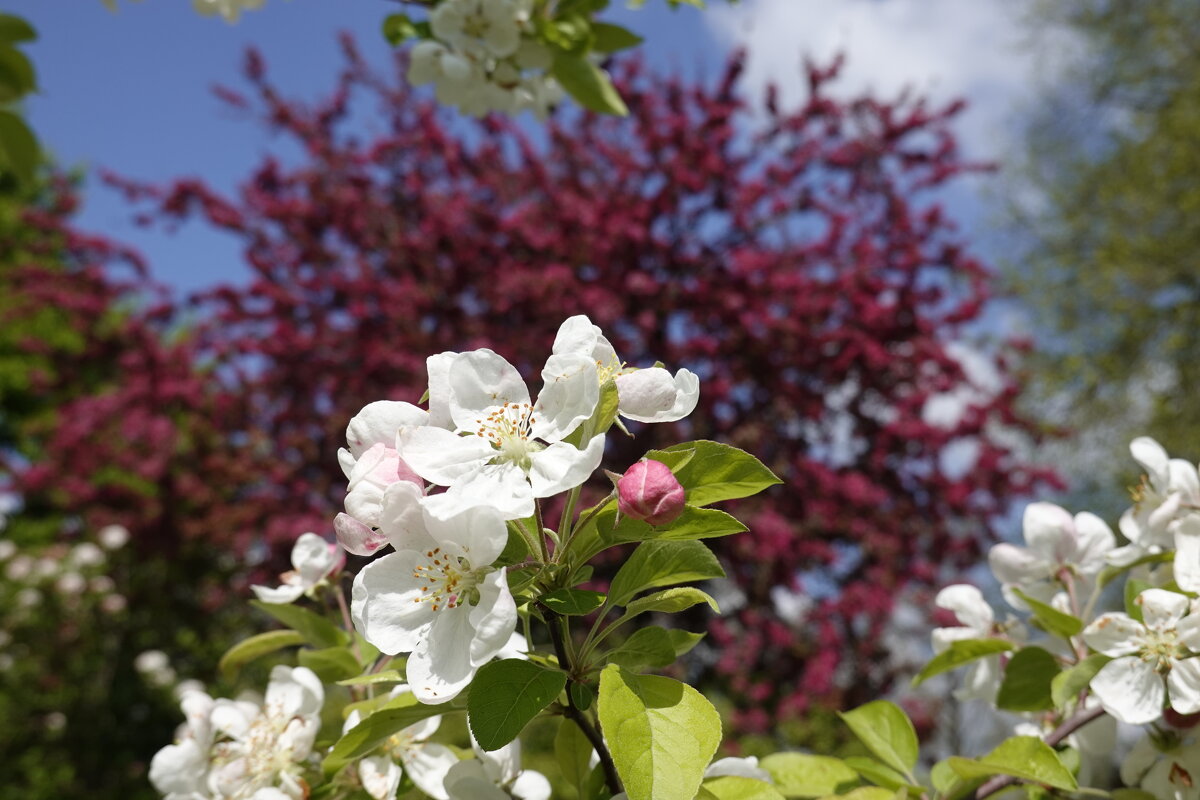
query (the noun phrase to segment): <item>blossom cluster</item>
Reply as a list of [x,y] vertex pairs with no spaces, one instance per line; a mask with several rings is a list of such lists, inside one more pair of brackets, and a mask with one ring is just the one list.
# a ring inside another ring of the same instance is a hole
[[[1030,614],[1035,625],[1055,636],[1037,643],[1067,672],[1078,674],[1085,690],[1076,701],[1081,710],[1097,708],[1121,723],[1152,726],[1122,764],[1121,779],[1160,797],[1200,799],[1200,746],[1188,732],[1200,717],[1188,717],[1200,712],[1200,538],[1200,474],[1193,463],[1170,457],[1155,440],[1143,436],[1131,442],[1130,453],[1146,474],[1131,492],[1134,503],[1120,517],[1119,531],[1129,541],[1120,547],[1112,530],[1100,517],[1087,512],[1073,514],[1051,503],[1033,503],[1026,508],[1023,521],[1025,547],[1004,543],[992,547],[988,561],[1010,607]],[[961,624],[933,631],[934,652],[946,655],[960,642],[964,648],[981,640],[1001,640],[1023,650],[1032,633],[1015,618],[1000,622],[979,589],[967,584],[945,587],[936,598],[936,605],[953,612]],[[962,698],[979,698],[1005,707],[1000,699],[1009,663],[1017,657],[1010,650],[994,651],[975,660],[957,695]],[[1093,615],[1106,584],[1127,572],[1126,609]]]

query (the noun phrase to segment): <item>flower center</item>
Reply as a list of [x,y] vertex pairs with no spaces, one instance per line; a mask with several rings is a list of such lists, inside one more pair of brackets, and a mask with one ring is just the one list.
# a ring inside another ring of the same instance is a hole
[[1155,664],[1157,670],[1164,674],[1169,671],[1173,662],[1179,660],[1182,654],[1176,631],[1172,629],[1165,631],[1147,631],[1143,638],[1140,658],[1144,661]]
[[490,441],[495,449],[499,450],[502,459],[525,467],[530,453],[540,450],[542,446],[532,439],[532,427],[536,422],[531,404],[526,403],[505,403],[478,420],[477,435]]
[[479,599],[478,585],[487,569],[472,569],[466,557],[447,554],[438,547],[425,552],[427,561],[414,569],[413,577],[421,583],[421,595],[413,600],[418,603],[425,602],[430,604],[433,611],[456,608],[462,605],[475,605]]
[[226,764],[238,760],[242,761],[241,779],[230,797],[234,800],[247,800],[259,789],[274,783],[278,774],[288,769],[293,760],[290,746],[286,744],[283,735],[292,719],[283,714],[282,709],[275,707],[267,707],[252,721],[243,737],[233,741],[219,742],[214,749],[214,761],[216,765]]
[[597,369],[598,383],[602,386],[609,380],[627,371],[625,362],[620,362],[614,358],[607,365],[598,360],[596,361]]

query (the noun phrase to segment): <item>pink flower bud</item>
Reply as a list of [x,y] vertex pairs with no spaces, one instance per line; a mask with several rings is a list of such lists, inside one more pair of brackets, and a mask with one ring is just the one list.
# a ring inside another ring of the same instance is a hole
[[618,506],[620,513],[656,526],[669,523],[679,517],[685,507],[685,491],[668,467],[660,461],[643,459],[629,468],[616,484],[618,492]]

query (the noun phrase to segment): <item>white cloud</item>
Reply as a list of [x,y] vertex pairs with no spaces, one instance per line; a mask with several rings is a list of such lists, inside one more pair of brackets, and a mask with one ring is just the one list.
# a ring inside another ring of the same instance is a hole
[[750,87],[777,82],[784,100],[795,100],[803,96],[802,59],[807,56],[827,64],[839,51],[847,56],[838,91],[843,97],[869,89],[887,100],[908,88],[941,102],[963,97],[971,100],[958,128],[969,156],[980,158],[997,157],[1009,142],[1013,108],[1031,97],[1039,69],[1033,56],[1022,45],[1023,29],[1019,18],[1026,3],[1001,0],[746,0],[736,5],[714,5],[706,18],[714,35],[726,45],[746,44],[751,54],[747,74]]

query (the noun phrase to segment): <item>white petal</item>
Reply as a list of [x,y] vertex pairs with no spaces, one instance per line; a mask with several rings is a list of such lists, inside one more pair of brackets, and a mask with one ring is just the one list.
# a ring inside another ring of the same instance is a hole
[[[1073,537],[1074,520],[1068,511],[1054,504],[1046,502],[1035,502],[1028,505],[1024,511],[1023,520],[1024,537],[1031,551],[1045,561],[1052,564],[1062,562],[1066,550],[1074,551]],[[1071,546],[1063,547],[1067,541],[1071,541]]]
[[593,353],[602,340],[611,353],[611,347],[603,336],[601,329],[592,323],[586,315],[577,315],[569,318],[562,323],[556,335],[552,348],[552,354],[573,354],[582,355],[594,360],[599,360],[607,365],[607,359],[601,359]]
[[1160,758],[1160,752],[1154,743],[1151,737],[1147,735],[1142,737],[1133,747],[1120,766],[1120,778],[1128,786],[1136,786],[1149,769]]
[[406,672],[413,693],[421,703],[437,704],[449,701],[459,694],[470,682],[475,672],[475,667],[471,664],[470,649],[473,632],[470,625],[468,607],[462,606],[452,609],[444,609],[436,613],[427,635],[414,648],[407,662]]
[[1183,714],[1190,714],[1200,711],[1200,661],[1196,658],[1189,658],[1174,662],[1167,676],[1167,684],[1171,707],[1176,711]]
[[1200,498],[1200,477],[1195,466],[1183,459],[1171,459],[1168,463],[1169,486],[1171,490],[1180,492],[1183,496],[1185,501],[1194,501]]
[[549,497],[580,485],[597,469],[603,456],[604,444],[604,435],[600,434],[592,438],[585,450],[579,450],[567,443],[557,442],[530,456],[531,467],[528,475],[532,490],[532,497]]
[[357,457],[376,444],[382,444],[389,448],[393,448],[398,431],[406,427],[419,427],[427,424],[429,416],[427,412],[407,402],[391,401],[384,400],[371,403],[364,407],[347,425],[346,437],[350,452]]
[[505,571],[499,570],[485,576],[479,587],[480,601],[470,612],[470,623],[475,630],[470,646],[470,659],[473,666],[481,666],[499,653],[508,643],[516,627],[517,617],[515,602],[509,590]]
[[1200,614],[1194,605],[1193,610],[1177,624],[1176,631],[1179,642],[1194,652],[1200,653]]
[[1089,512],[1082,512],[1074,516],[1075,529],[1077,536],[1076,547],[1073,562],[1081,568],[1081,572],[1086,575],[1094,574],[1104,567],[1106,557],[1116,546],[1116,539],[1110,527],[1099,517]]
[[479,418],[485,410],[508,403],[529,404],[530,400],[527,387],[516,369],[505,359],[489,349],[481,349],[460,354],[452,363],[449,372],[450,397],[449,402],[451,417],[459,430],[473,431]]
[[426,509],[424,513],[424,524],[431,538],[439,544],[453,543],[461,547],[473,568],[485,567],[495,561],[507,544],[508,532],[505,522],[494,508],[484,505],[477,505],[463,510],[454,516],[444,520],[439,519]]
[[427,358],[426,362],[429,381],[429,411],[428,426],[450,429],[453,425],[449,404],[450,398],[449,372],[452,364],[459,354],[447,351]]
[[1087,645],[1098,652],[1115,657],[1130,654],[1140,649],[1142,639],[1146,632],[1145,626],[1125,614],[1117,612],[1110,612],[1100,616],[1083,630],[1082,635]]
[[981,638],[981,631],[968,627],[944,627],[931,630],[931,641],[934,652],[939,653],[948,648],[953,642]]
[[437,485],[448,486],[493,458],[496,454],[488,440],[475,436],[459,436],[442,428],[425,427],[406,430],[398,440],[398,447],[402,458],[417,474]]
[[302,586],[311,587],[332,571],[337,564],[338,558],[337,551],[322,536],[309,532],[298,537],[291,554],[291,562],[300,576]]
[[356,628],[373,645],[389,655],[413,650],[424,637],[435,613],[427,602],[419,602],[421,594],[413,575],[417,566],[423,562],[423,555],[411,550],[386,555],[363,568],[355,578],[352,607]]
[[1167,484],[1168,476],[1168,456],[1165,450],[1153,439],[1149,437],[1137,437],[1130,443],[1130,451],[1133,457],[1148,473],[1151,481],[1164,488]]
[[1141,607],[1145,628],[1156,631],[1165,631],[1173,629],[1187,611],[1190,600],[1182,594],[1154,588],[1143,590],[1133,602]]
[[965,584],[959,584],[946,587],[939,592],[935,599],[935,604],[939,607],[952,611],[963,625],[977,631],[979,637],[989,636],[994,620],[994,612],[977,587]]
[[446,746],[435,743],[427,743],[404,748],[399,752],[405,770],[418,789],[436,800],[447,800],[448,794],[444,787],[445,779],[450,769],[460,760],[457,755]]
[[350,478],[356,462],[355,456],[346,448],[339,448],[338,453],[338,458],[339,464],[346,478]]
[[542,370],[543,385],[534,412],[535,421],[532,427],[532,434],[537,438],[547,442],[558,442],[591,416],[599,399],[599,387],[596,362],[584,355],[564,354],[550,356]]
[[650,423],[675,421],[688,415],[694,409],[699,397],[699,378],[686,369],[680,369],[673,378],[665,369],[652,367],[616,376],[616,383],[619,399],[619,414],[633,420]]
[[186,739],[176,744],[167,746],[159,750],[152,758],[149,769],[149,781],[162,794],[198,792],[205,789],[204,780],[209,764],[208,755],[195,740]]
[[432,515],[443,520],[451,518],[468,508],[481,505],[489,506],[495,510],[505,519],[525,519],[534,514],[534,500],[530,485],[523,470],[512,463],[482,464],[458,480],[444,493],[426,497],[422,502],[423,507]]
[[293,602],[303,595],[306,588],[298,584],[285,584],[274,588],[258,585],[252,585],[251,588],[259,601],[271,604],[287,604]]
[[752,756],[747,758],[737,757],[726,757],[713,762],[704,771],[704,778],[712,778],[724,776],[735,776],[756,779],[769,783],[773,783],[770,773],[758,766],[758,759]]
[[1001,543],[992,547],[988,555],[988,564],[996,578],[1004,584],[1021,584],[1045,578],[1051,570],[1047,562],[1028,549],[1019,547],[1006,543]]
[[542,773],[532,770],[523,770],[509,788],[511,793],[516,800],[550,800],[552,789],[548,780]]
[[380,756],[369,756],[359,760],[358,771],[363,787],[370,796],[376,800],[393,800],[396,796],[397,791],[402,774],[401,768],[388,757]]
[[1184,517],[1177,522],[1174,529],[1174,539],[1176,550],[1174,562],[1174,577],[1180,588],[1186,591],[1195,592],[1200,591],[1200,515],[1192,513]]
[[383,495],[378,523],[381,532],[397,551],[404,550],[427,550],[431,540],[425,525],[421,502],[424,492],[415,485],[407,481],[398,481],[387,487]]
[[445,788],[451,800],[511,800],[508,794],[495,785],[485,774],[481,762],[477,759],[465,759],[454,765],[448,772],[444,782]]
[[1107,712],[1121,721],[1135,725],[1149,723],[1161,717],[1165,690],[1163,681],[1152,664],[1133,657],[1122,657],[1108,663],[1093,678],[1090,684],[1093,691]]

